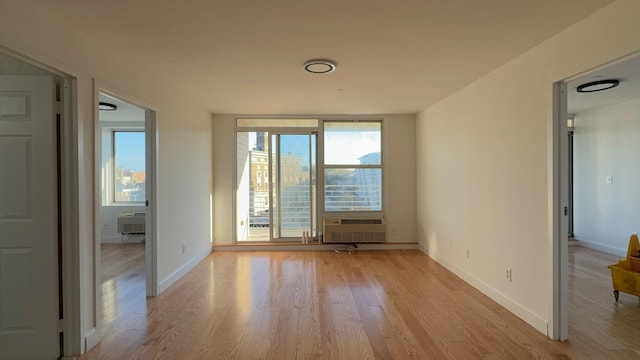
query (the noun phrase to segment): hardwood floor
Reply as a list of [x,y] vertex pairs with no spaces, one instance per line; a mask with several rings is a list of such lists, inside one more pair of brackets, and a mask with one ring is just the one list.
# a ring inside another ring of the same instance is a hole
[[145,264],[145,249],[143,243],[123,243],[121,244],[101,244],[101,253],[102,295],[103,299],[102,314],[102,331],[103,341],[118,336],[117,331],[132,317],[138,316],[146,311],[146,295]]
[[[351,255],[326,252],[214,252],[188,274],[157,298],[144,299],[144,282],[137,281],[144,268],[140,257],[137,271],[130,267],[127,275],[106,278],[107,289],[115,295],[113,302],[106,305],[102,342],[81,359],[316,359],[569,359],[637,358],[640,340],[637,327],[640,308],[637,298],[621,294],[619,303],[615,304],[606,265],[614,260],[588,249],[571,249],[570,281],[572,286],[570,300],[572,305],[570,342],[564,343],[551,341],[503,308],[418,251],[361,251]],[[104,270],[108,271],[109,261],[104,260]],[[123,256],[112,256],[119,262]]]
[[569,321],[569,339],[571,343],[586,353],[592,354],[594,358],[625,359],[640,359],[640,302],[638,297],[620,292],[619,302],[615,302],[613,294],[611,275],[607,265],[617,262],[620,257],[577,246],[569,248],[569,302],[570,306]]

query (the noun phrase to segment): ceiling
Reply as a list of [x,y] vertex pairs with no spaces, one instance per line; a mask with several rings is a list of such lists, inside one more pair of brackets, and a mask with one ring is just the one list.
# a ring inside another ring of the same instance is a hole
[[144,128],[145,113],[144,109],[138,107],[110,96],[100,93],[99,96],[99,101],[113,104],[117,106],[116,111],[99,111],[99,121],[140,122]]
[[[568,113],[577,113],[605,106],[630,100],[640,98],[640,55],[634,56],[614,63],[594,71],[571,80],[567,83],[568,97]],[[620,86],[604,91],[589,93],[579,93],[575,90],[579,85],[590,82],[607,79],[615,79],[620,80]]]
[[[100,46],[106,56],[122,62],[131,69],[162,77],[177,91],[185,93],[215,113],[274,114],[316,114],[415,113],[428,107],[602,7],[612,0],[350,0],[327,0],[320,2],[301,0],[237,0],[233,1],[205,0],[166,1],[144,0],[80,1],[76,0],[30,0],[49,15],[79,30],[77,41]],[[337,71],[324,75],[307,74],[301,68],[306,60],[319,57],[333,59],[338,63]]]

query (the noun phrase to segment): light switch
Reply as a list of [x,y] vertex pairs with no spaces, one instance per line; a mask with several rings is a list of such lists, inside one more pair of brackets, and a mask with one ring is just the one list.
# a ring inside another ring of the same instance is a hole
[[607,176],[606,179],[606,183],[608,184],[612,184],[612,176]]

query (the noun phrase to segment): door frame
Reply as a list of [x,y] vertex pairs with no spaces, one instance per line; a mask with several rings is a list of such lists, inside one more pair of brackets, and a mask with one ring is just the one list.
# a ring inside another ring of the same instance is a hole
[[[321,121],[319,116],[312,116],[304,115],[292,117],[292,115],[272,116],[274,115],[234,115],[233,145],[234,149],[232,153],[233,159],[233,178],[231,186],[232,202],[232,244],[248,244],[265,243],[262,241],[238,240],[237,217],[237,197],[236,188],[238,180],[238,163],[237,134],[241,132],[264,132],[269,133],[269,141],[270,143],[272,134],[287,135],[312,135],[314,132],[316,136],[316,152],[315,156],[316,168],[316,187],[319,181],[320,171],[318,163],[320,149],[320,126],[316,127],[248,127],[238,128],[236,124],[238,119],[252,118],[267,119],[289,119],[293,118],[316,119],[320,125]],[[319,196],[320,191],[316,190],[316,196],[315,203],[316,209],[315,213],[316,229],[316,234],[320,232],[319,226],[320,202]],[[269,156],[269,161],[268,165],[270,174],[269,179],[269,190],[270,208],[272,203],[272,194],[271,187],[272,169],[271,156]],[[265,241],[272,244],[296,242],[294,240],[282,240],[274,241],[272,238],[272,231],[270,227],[269,234],[269,240]],[[273,223],[272,215],[270,211],[269,217],[270,225]],[[315,219],[311,219],[312,224]]]
[[59,142],[57,149],[59,156],[59,180],[58,187],[59,195],[55,195],[60,205],[59,222],[60,228],[59,251],[61,262],[58,268],[62,271],[58,276],[61,282],[60,287],[61,291],[60,298],[62,302],[61,307],[63,314],[61,329],[64,334],[60,356],[61,359],[74,359],[76,354],[82,353],[83,337],[81,324],[82,308],[81,304],[82,290],[80,275],[80,218],[79,156],[79,136],[80,130],[78,118],[78,86],[76,77],[63,71],[1,45],[0,53],[37,67],[50,73],[60,83],[56,86],[60,91],[60,98],[59,109],[60,113]]
[[547,335],[552,339],[563,341],[568,339],[568,213],[564,211],[568,206],[569,177],[568,150],[568,130],[566,121],[568,116],[567,105],[567,81],[560,81],[553,84],[552,148],[552,207],[551,211],[552,221],[552,252],[551,256],[552,268],[552,301],[551,318]]
[[568,215],[573,213],[573,209],[564,216],[564,208],[569,206],[569,146],[567,120],[569,116],[568,109],[568,94],[567,83],[575,79],[598,70],[640,55],[640,50],[618,58],[611,59],[599,65],[553,83],[553,94],[552,99],[553,113],[551,127],[551,185],[552,199],[551,216],[552,222],[550,231],[552,241],[551,252],[552,284],[550,317],[548,335],[551,339],[564,341],[568,339],[569,323],[568,284],[568,242],[569,226]]
[[102,134],[100,126],[98,105],[99,101],[99,94],[102,93],[141,108],[145,111],[145,175],[147,200],[149,204],[146,208],[145,243],[145,263],[146,297],[157,296],[159,292],[157,276],[157,162],[157,140],[156,111],[152,106],[116,90],[102,82],[94,79],[94,161],[95,165],[94,172],[94,227],[93,231],[95,242],[95,279],[94,277],[96,327],[93,342],[97,343],[101,337],[102,315],[101,268],[100,264],[101,254],[101,218],[101,180]]

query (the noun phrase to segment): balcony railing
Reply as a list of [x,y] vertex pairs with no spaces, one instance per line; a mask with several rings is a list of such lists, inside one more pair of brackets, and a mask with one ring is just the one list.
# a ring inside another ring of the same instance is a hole
[[[262,240],[269,240],[269,233],[271,225],[270,221],[279,222],[280,237],[299,237],[304,230],[316,229],[315,218],[315,208],[312,215],[310,187],[307,183],[302,185],[288,185],[283,187],[279,197],[273,195],[273,200],[277,202],[273,207],[275,212],[272,219],[269,213],[269,192],[262,187],[249,187],[249,211],[248,215],[249,233],[249,240],[253,241]],[[381,211],[381,185],[326,185],[325,190],[325,211]],[[315,184],[311,189],[312,193],[316,193]]]
[[382,195],[381,186],[377,184],[371,185],[325,185],[325,211],[377,211],[381,210],[381,193]]

